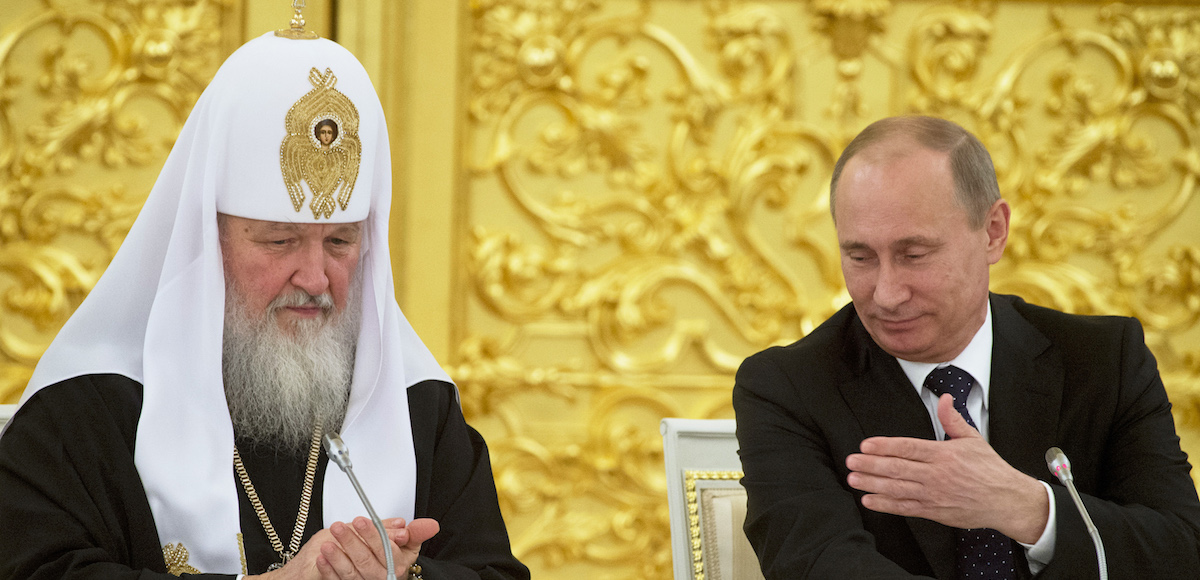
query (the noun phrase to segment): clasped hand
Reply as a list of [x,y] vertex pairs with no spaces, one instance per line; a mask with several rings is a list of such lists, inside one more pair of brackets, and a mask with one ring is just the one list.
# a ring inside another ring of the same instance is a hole
[[953,398],[945,394],[938,400],[938,417],[949,437],[946,442],[904,437],[874,437],[866,439],[860,445],[860,453],[848,455],[845,463],[850,471],[847,481],[851,487],[867,493],[862,499],[863,506],[874,511],[903,516],[926,518],[955,528],[993,528],[1025,544],[1034,544],[1044,529],[1049,517],[1049,503],[1044,488],[1036,480],[1010,466],[953,407]]
[[[359,517],[349,524],[337,522],[314,535],[291,561],[280,569],[258,577],[273,580],[314,579],[331,580],[386,579],[386,556],[377,530],[368,518]],[[435,520],[427,518],[416,519],[406,525],[403,517],[382,520],[392,545],[393,557],[397,578],[407,578],[407,568],[416,561],[421,545],[439,531],[439,525]]]

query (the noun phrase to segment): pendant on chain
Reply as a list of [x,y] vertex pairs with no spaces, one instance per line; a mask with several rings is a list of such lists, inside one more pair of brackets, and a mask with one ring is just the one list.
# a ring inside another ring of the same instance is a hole
[[282,560],[283,561],[271,564],[268,568],[268,571],[272,571],[280,569],[286,565],[294,556],[290,551],[281,553]]

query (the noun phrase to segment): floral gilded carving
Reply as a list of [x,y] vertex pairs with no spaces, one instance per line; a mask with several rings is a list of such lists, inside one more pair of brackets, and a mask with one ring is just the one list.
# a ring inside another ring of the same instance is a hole
[[[656,417],[697,412],[668,397],[663,390],[698,384],[720,389],[752,345],[798,336],[832,312],[833,300],[807,289],[776,247],[784,245],[811,262],[810,270],[834,288],[838,277],[837,264],[807,226],[827,219],[819,197],[797,201],[794,192],[833,161],[828,136],[793,119],[794,48],[783,20],[765,6],[721,2],[709,5],[702,41],[715,62],[710,69],[671,31],[653,22],[650,2],[616,15],[601,3],[487,2],[474,4],[470,114],[484,154],[471,163],[474,175],[490,175],[509,208],[533,227],[519,232],[481,220],[465,233],[471,295],[494,316],[524,329],[492,337],[467,331],[453,369],[468,416],[498,416],[508,435],[496,438],[496,474],[507,514],[516,513],[515,549],[555,566],[578,561],[618,565],[631,561],[638,576],[661,577],[671,566]],[[587,411],[583,429],[559,446],[535,437],[537,418],[516,419],[514,399],[535,392]],[[532,362],[523,356],[531,344],[549,340],[574,341],[582,353],[571,361]],[[766,213],[779,223],[769,234],[751,226]]]
[[467,143],[460,299],[454,366],[468,417],[491,422],[488,439],[498,441],[497,482],[520,554],[551,569],[591,564],[622,574],[669,577],[667,520],[654,515],[664,496],[656,423],[661,416],[726,417],[733,372],[746,354],[801,337],[846,301],[825,198],[830,167],[841,148],[863,125],[880,116],[910,112],[949,116],[976,132],[989,146],[1015,217],[1008,255],[993,272],[993,288],[1070,311],[1135,315],[1143,320],[1183,428],[1200,429],[1200,240],[1187,220],[1200,212],[1193,192],[1200,162],[1196,95],[1200,87],[1200,10],[1181,6],[1057,5],[994,2],[945,4],[873,0],[784,3],[479,1],[471,4]]
[[[994,288],[1069,310],[1138,315],[1144,322],[1184,431],[1200,429],[1200,243],[1191,225],[1200,215],[1193,189],[1200,166],[1196,129],[1200,121],[1200,16],[1193,7],[1058,2],[1053,9],[1027,2],[939,3],[904,0],[816,0],[793,2],[565,0],[481,0],[468,4],[465,146],[460,264],[452,374],[461,385],[464,410],[491,442],[498,488],[517,552],[539,570],[604,569],[595,577],[669,577],[670,560],[658,417],[727,417],[733,368],[751,351],[800,337],[845,301],[824,195],[830,164],[847,139],[876,116],[920,111],[952,117],[982,136],[995,155],[1004,192],[1016,208],[1008,255],[994,273]],[[230,1],[42,1],[22,21],[7,25],[0,48],[0,367],[0,399],[16,396],[46,343],[91,287],[125,234],[182,119],[221,57],[212,50]]]
[[102,273],[135,219],[154,176],[191,107],[220,62],[221,12],[229,10],[227,1],[138,1],[63,3],[47,0],[27,9],[25,17],[6,26],[0,48],[0,268],[0,402],[13,402],[20,393],[45,347]]

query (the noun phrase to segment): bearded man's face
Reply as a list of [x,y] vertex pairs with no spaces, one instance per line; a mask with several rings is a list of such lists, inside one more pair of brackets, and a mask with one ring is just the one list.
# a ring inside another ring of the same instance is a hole
[[328,320],[335,311],[340,312],[345,308],[351,280],[357,270],[362,242],[362,223],[323,224],[303,224],[264,221],[219,214],[218,219],[221,249],[225,275],[237,289],[250,312],[265,312],[269,304],[302,291],[312,296],[328,294],[332,301],[327,307],[304,301],[284,303],[275,315],[278,322],[286,330],[299,321],[318,319]]
[[318,421],[328,431],[340,429],[352,380],[358,334],[361,323],[361,276],[357,268],[360,243],[358,224],[280,224],[223,216],[221,233],[226,282],[226,301],[223,346],[223,376],[227,401],[237,438],[289,453],[305,454]]

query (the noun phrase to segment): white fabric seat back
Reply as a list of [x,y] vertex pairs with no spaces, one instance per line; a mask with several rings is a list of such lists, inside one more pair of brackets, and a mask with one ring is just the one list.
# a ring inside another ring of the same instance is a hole
[[763,578],[757,559],[743,531],[746,509],[746,494],[740,483],[742,473],[737,451],[734,420],[706,420],[665,418],[659,426],[664,439],[664,460],[666,468],[674,576],[675,580],[759,580]]

